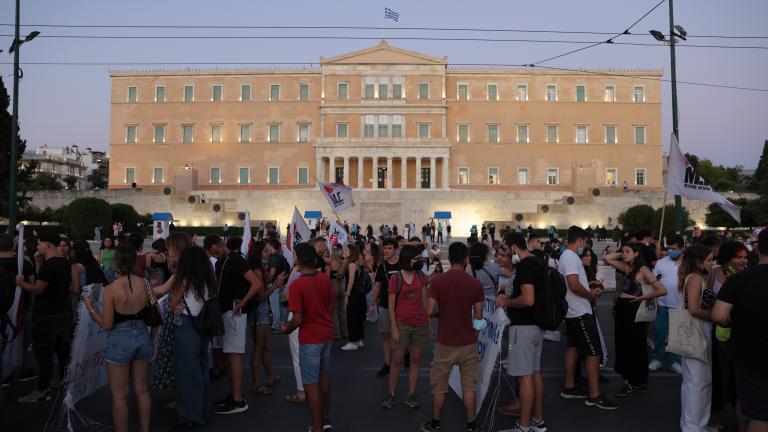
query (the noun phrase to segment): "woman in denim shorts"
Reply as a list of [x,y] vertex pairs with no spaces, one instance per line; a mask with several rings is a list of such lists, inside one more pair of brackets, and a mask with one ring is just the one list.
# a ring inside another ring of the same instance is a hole
[[149,290],[145,280],[136,276],[131,275],[130,271],[137,259],[137,254],[134,248],[126,243],[118,247],[116,254],[116,265],[119,277],[115,282],[104,288],[102,295],[103,305],[101,313],[95,309],[91,295],[82,298],[92,319],[104,329],[108,331],[106,353],[107,373],[113,398],[112,410],[115,432],[127,432],[128,422],[128,402],[129,386],[131,382],[137,398],[141,432],[149,432],[151,400],[147,387],[147,378],[150,358],[153,350],[148,331],[143,319],[148,316]]

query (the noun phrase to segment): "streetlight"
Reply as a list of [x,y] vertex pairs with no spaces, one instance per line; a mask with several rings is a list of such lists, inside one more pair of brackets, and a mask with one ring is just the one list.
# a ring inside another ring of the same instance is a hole
[[19,66],[19,53],[21,45],[32,40],[40,34],[37,30],[28,34],[24,39],[20,39],[20,0],[16,0],[15,27],[15,36],[8,53],[14,54],[13,79],[13,98],[12,117],[11,148],[9,190],[9,211],[8,213],[9,225],[8,229],[10,234],[15,234],[17,218],[17,199],[18,149],[18,104],[19,80],[24,76]]
[[[679,143],[678,118],[677,87],[676,74],[675,46],[677,39],[686,40],[687,33],[682,26],[674,24],[673,9],[673,0],[669,0],[669,41],[662,32],[655,30],[648,31],[657,41],[668,43],[670,47],[671,65],[670,71],[671,75],[672,110],[673,128],[673,132]],[[683,232],[682,209],[682,204],[680,195],[675,195],[675,229],[678,234]]]

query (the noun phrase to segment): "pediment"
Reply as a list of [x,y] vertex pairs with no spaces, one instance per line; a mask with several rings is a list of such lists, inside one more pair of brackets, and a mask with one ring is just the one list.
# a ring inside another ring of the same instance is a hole
[[361,50],[328,58],[320,57],[320,65],[359,64],[393,64],[416,65],[447,65],[447,57],[434,57],[395,47],[389,45],[386,41],[382,40],[378,45]]

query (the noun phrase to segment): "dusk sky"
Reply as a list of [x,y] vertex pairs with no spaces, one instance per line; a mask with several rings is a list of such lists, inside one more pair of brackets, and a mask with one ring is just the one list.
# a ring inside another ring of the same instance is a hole
[[[52,146],[76,145],[107,150],[111,86],[108,70],[236,67],[236,63],[318,63],[320,55],[327,57],[375,45],[382,36],[395,46],[435,56],[447,56],[449,64],[487,63],[517,65],[533,63],[611,36],[508,32],[406,31],[396,27],[446,27],[605,32],[620,33],[654,6],[659,0],[573,0],[445,2],[432,0],[375,2],[368,0],[292,1],[175,0],[147,1],[22,0],[22,24],[53,25],[356,26],[390,26],[390,30],[192,29],[71,28],[23,26],[22,37],[35,29],[43,35],[22,47],[22,63],[104,63],[100,65],[24,65],[20,94],[21,134],[31,150],[45,144]],[[688,42],[681,42],[677,50],[678,80],[768,90],[768,1],[675,0],[675,21],[689,32]],[[755,168],[768,132],[768,91],[753,91],[678,84],[681,149],[723,164]],[[617,37],[614,45],[601,45],[541,65],[565,68],[663,69],[669,79],[669,49],[648,35],[650,28],[668,32],[668,3],[664,3],[631,30],[635,35]],[[80,39],[41,37],[55,35],[172,36],[349,36],[373,38],[368,40],[286,39]],[[0,2],[0,72],[10,92],[12,85],[12,56],[8,54],[13,32],[14,0]],[[584,45],[557,43],[397,40],[392,38],[410,36],[585,41]],[[662,83],[665,149],[671,129],[670,83]],[[766,47],[762,49],[696,48],[685,45],[721,45]],[[400,13],[399,23],[383,21],[384,6]],[[763,37],[750,39],[708,38],[703,35]],[[120,63],[168,63],[163,65],[116,65]],[[618,42],[646,43],[653,46],[622,45]],[[175,66],[171,63],[203,63],[207,65]]]

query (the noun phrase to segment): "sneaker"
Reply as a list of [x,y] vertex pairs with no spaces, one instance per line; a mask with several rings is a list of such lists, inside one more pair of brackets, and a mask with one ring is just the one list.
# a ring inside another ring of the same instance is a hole
[[12,383],[12,375],[9,375],[7,378],[0,383],[0,388],[5,388],[10,387],[10,386]]
[[682,367],[680,363],[678,362],[676,362],[671,365],[670,370],[674,373],[680,375],[682,375]]
[[581,390],[577,387],[569,388],[563,387],[560,394],[560,397],[566,399],[585,399],[589,396],[585,392]]
[[232,394],[228,394],[225,398],[219,401],[214,404],[214,407],[224,407],[228,405],[232,402],[233,402]]
[[522,426],[519,422],[516,422],[512,429],[509,429],[506,431],[511,432],[531,432],[533,431],[533,427],[526,427]]
[[532,431],[537,432],[547,432],[547,427],[545,421],[542,419],[538,420],[533,418],[531,420]]
[[364,347],[364,343],[362,339],[360,340],[355,342],[356,345],[360,348]]
[[329,418],[324,418],[322,422],[322,430],[324,431],[333,430],[333,426]]
[[396,399],[393,395],[389,395],[384,401],[381,406],[384,409],[390,409],[394,407],[397,403]]
[[589,407],[593,407],[594,406],[600,409],[607,410],[614,410],[618,408],[617,404],[607,399],[604,394],[600,394],[595,398],[587,398],[585,401],[585,405]]
[[421,427],[421,431],[424,432],[428,432],[441,431],[441,427],[439,421],[431,420],[427,420],[426,422],[422,423]]
[[417,409],[421,406],[419,402],[416,398],[415,394],[410,394],[404,404],[407,406],[413,409]]
[[47,390],[41,391],[35,390],[25,396],[19,398],[16,400],[20,403],[33,403],[44,402],[48,401],[52,399],[51,394],[49,389],[45,389]]
[[390,371],[390,365],[386,364],[384,364],[381,369],[377,372],[377,377],[382,378],[388,376]]
[[358,349],[360,347],[354,342],[349,342],[347,343],[341,347],[341,350],[349,351],[353,351]]
[[559,342],[561,339],[561,333],[558,331],[544,331],[543,335],[543,339],[549,341],[555,342]]
[[38,378],[38,374],[31,369],[27,369],[27,370],[22,372],[18,374],[17,379],[18,382],[26,382],[37,379]]
[[481,430],[480,426],[473,420],[474,421],[467,422],[466,432],[480,432]]
[[214,412],[217,414],[227,415],[231,414],[235,414],[245,412],[249,409],[249,407],[246,400],[244,399],[240,401],[232,401],[228,404],[224,406],[219,406],[215,407]]
[[635,392],[633,386],[625,383],[617,394],[616,396],[620,398],[624,398],[632,396]]
[[653,359],[649,364],[648,366],[648,370],[651,371],[656,371],[660,369],[663,365],[662,364],[659,360],[655,359]]

